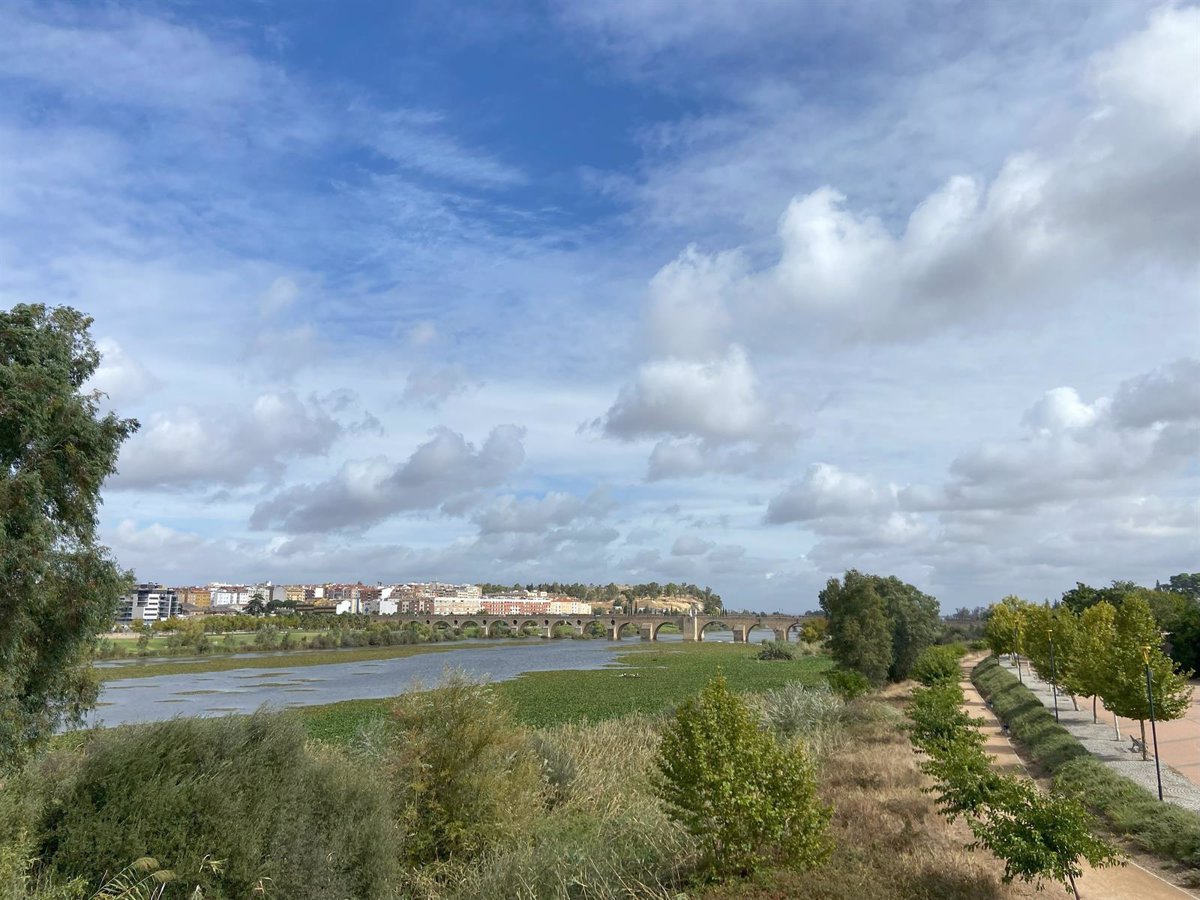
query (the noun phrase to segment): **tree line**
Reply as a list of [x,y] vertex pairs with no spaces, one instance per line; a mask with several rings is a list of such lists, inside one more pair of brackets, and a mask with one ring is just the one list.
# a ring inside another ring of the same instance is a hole
[[695,584],[670,582],[663,584],[652,582],[630,585],[550,582],[506,585],[491,583],[483,583],[479,585],[484,594],[504,593],[510,591],[543,591],[553,595],[566,596],[585,602],[598,603],[616,603],[663,598],[692,598],[702,601],[704,613],[713,614],[722,612],[722,597],[707,586],[701,587]]
[[993,606],[986,629],[987,644],[997,656],[1025,657],[1037,675],[1077,705],[1076,696],[1092,697],[1093,718],[1096,722],[1099,701],[1114,715],[1114,729],[1119,740],[1120,730],[1116,715],[1140,722],[1143,759],[1147,757],[1144,725],[1152,710],[1157,721],[1181,718],[1189,708],[1192,690],[1187,680],[1193,675],[1163,650],[1163,630],[1146,594],[1167,594],[1169,591],[1123,590],[1118,604],[1090,597],[1086,603],[1033,604],[1011,595]]

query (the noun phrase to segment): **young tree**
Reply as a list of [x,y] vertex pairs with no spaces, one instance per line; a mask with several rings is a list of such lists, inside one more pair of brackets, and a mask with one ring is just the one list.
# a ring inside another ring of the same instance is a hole
[[1187,681],[1191,673],[1177,672],[1174,662],[1160,649],[1161,637],[1158,625],[1147,602],[1140,596],[1127,597],[1115,614],[1115,638],[1111,654],[1111,675],[1106,684],[1107,693],[1101,695],[1107,708],[1116,715],[1138,720],[1140,724],[1143,760],[1148,758],[1145,735],[1145,722],[1150,713],[1150,699],[1147,694],[1146,669],[1150,669],[1155,720],[1166,721],[1182,717],[1190,707],[1191,688]]
[[99,412],[100,393],[83,389],[101,359],[88,331],[92,320],[73,309],[20,304],[0,314],[0,735],[0,767],[14,764],[65,722],[78,722],[95,701],[98,689],[87,662],[97,634],[110,628],[119,597],[130,581],[95,538],[99,492],[104,479],[114,472],[120,444],[137,429],[137,421]]
[[874,684],[879,685],[885,681],[893,661],[892,635],[883,599],[875,589],[871,576],[861,574],[855,570],[845,572],[844,580],[830,579],[819,595],[820,604],[827,617],[830,647],[833,658],[842,667],[860,672]]
[[1072,680],[1072,671],[1076,661],[1076,646],[1079,637],[1078,620],[1068,607],[1061,605],[1052,609],[1048,604],[1026,606],[1023,615],[1024,624],[1022,628],[1024,648],[1033,668],[1043,680],[1054,685],[1059,693],[1068,693],[1077,709],[1074,693],[1068,686]]
[[884,600],[884,609],[890,623],[892,635],[892,660],[888,673],[889,680],[896,682],[902,681],[909,677],[913,664],[922,651],[935,643],[942,629],[937,600],[893,576],[885,578],[872,575],[876,590]]
[[658,762],[659,773],[658,790],[671,815],[698,840],[706,868],[716,877],[752,874],[773,858],[795,869],[808,869],[824,859],[830,848],[825,832],[832,812],[818,800],[812,765],[799,747],[783,748],[769,732],[761,731],[756,717],[718,675],[707,684],[698,698],[685,702],[663,735]]
[[967,819],[978,842],[1000,859],[1005,865],[1004,881],[1008,883],[1018,878],[1028,882],[1040,882],[1045,877],[1066,886],[1080,900],[1076,880],[1082,873],[1081,859],[1098,868],[1118,863],[1121,858],[1115,848],[1093,834],[1091,816],[1078,799],[1057,792],[1045,793],[1030,781],[1003,775],[994,788],[984,815]]
[[[1116,609],[1108,602],[1100,602],[1085,609],[1080,618],[1073,665],[1066,683],[1069,691],[1084,696],[1091,696],[1093,701],[1093,721],[1097,722],[1097,700],[1108,692],[1108,681],[1113,673],[1111,656],[1116,640],[1115,623]],[[1120,737],[1118,724],[1116,733],[1118,741]]]

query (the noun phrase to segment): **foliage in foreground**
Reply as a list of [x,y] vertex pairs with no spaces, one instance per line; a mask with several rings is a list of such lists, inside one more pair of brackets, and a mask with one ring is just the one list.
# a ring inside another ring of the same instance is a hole
[[998,717],[1009,725],[1011,735],[1028,750],[1034,761],[1054,775],[1056,784],[1085,800],[1113,830],[1128,837],[1140,847],[1165,859],[1200,870],[1200,815],[1173,804],[1162,804],[1151,792],[1096,760],[1071,733],[1054,721],[1053,715],[1032,692],[998,664],[993,657],[975,667],[972,677],[981,694],[991,702]]
[[1090,815],[1079,800],[1058,790],[1045,794],[1029,781],[995,772],[983,750],[983,737],[976,722],[962,709],[963,695],[958,683],[942,681],[915,691],[912,696],[910,738],[930,759],[922,768],[935,779],[939,806],[948,819],[964,818],[976,840],[972,847],[983,846],[1005,863],[1004,882],[1020,879],[1038,884],[1045,878],[1059,883],[1079,897],[1076,880],[1082,873],[1083,860],[1095,868],[1119,862],[1118,851],[1092,833]]
[[135,420],[100,413],[100,393],[82,390],[101,359],[88,331],[92,320],[70,308],[20,304],[0,313],[0,769],[14,767],[65,723],[76,724],[95,702],[98,693],[88,658],[98,632],[108,627],[127,578],[95,538],[100,487],[115,468],[120,445],[139,426]]
[[813,767],[799,745],[787,748],[761,729],[748,707],[729,688],[720,674],[705,687],[699,698],[685,703],[665,731],[659,756],[659,792],[670,814],[699,842],[703,867],[717,878],[754,873],[774,861],[788,868],[807,869],[821,861],[829,852],[825,831],[832,811],[817,800]]

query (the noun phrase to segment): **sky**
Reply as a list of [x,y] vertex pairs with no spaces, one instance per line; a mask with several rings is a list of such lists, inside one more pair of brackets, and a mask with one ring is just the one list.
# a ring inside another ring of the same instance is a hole
[[280,0],[86,4],[0,0],[0,303],[69,304],[93,316],[105,407],[141,421],[103,492],[100,537],[139,579],[178,584],[224,581],[686,581],[713,587],[731,608],[808,611],[826,580],[850,568],[902,577],[954,608],[989,604],[1007,594],[1054,599],[1076,582],[1161,581],[1200,564],[1200,8],[1125,0],[802,0],[425,3]]

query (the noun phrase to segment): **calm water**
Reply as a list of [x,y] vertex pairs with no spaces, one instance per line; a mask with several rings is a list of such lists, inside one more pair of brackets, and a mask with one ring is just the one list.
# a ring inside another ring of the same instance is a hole
[[[385,698],[436,683],[447,665],[462,669],[472,676],[497,681],[510,679],[524,672],[596,669],[611,663],[616,655],[640,644],[635,637],[621,642],[554,640],[525,645],[481,641],[449,650],[393,659],[360,661],[310,666],[241,669],[196,674],[155,676],[109,681],[103,685],[97,708],[87,724],[112,725],[160,720],[178,716],[210,716],[251,712],[263,706],[279,709],[357,699]],[[706,634],[706,641],[730,640],[730,632]],[[680,641],[679,635],[661,635],[660,641]]]

